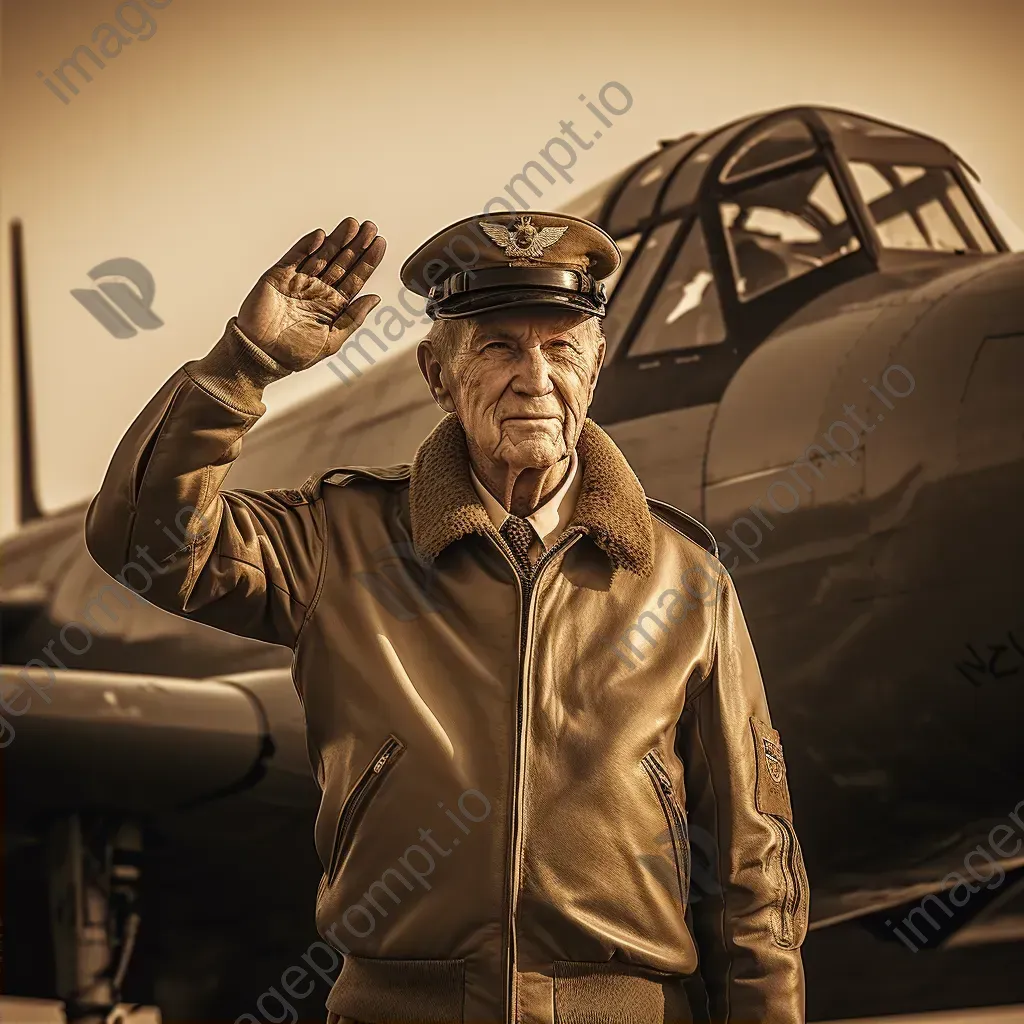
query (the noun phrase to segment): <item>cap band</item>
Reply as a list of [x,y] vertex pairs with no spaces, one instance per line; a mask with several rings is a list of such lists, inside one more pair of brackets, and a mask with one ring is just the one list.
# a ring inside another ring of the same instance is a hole
[[489,293],[495,289],[508,288],[536,290],[543,292],[570,292],[591,301],[598,316],[602,314],[605,300],[605,285],[596,281],[590,274],[583,271],[538,267],[516,267],[485,268],[475,271],[460,271],[431,287],[428,294],[427,312],[439,311],[447,299],[457,296],[469,297],[471,293]]

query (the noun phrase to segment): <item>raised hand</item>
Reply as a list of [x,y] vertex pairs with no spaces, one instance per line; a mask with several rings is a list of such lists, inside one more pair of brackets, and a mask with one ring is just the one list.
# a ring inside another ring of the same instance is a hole
[[341,221],[328,236],[319,228],[303,237],[272,267],[264,273],[243,302],[237,318],[238,328],[254,343],[289,370],[301,370],[333,355],[363,322],[368,313],[381,301],[377,294],[358,294],[382,259],[387,245],[371,221],[360,223],[350,217]]

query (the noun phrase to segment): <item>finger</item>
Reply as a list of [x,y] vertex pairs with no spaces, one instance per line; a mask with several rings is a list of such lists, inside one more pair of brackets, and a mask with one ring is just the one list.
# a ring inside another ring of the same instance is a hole
[[354,217],[345,217],[327,236],[319,247],[309,253],[308,257],[298,268],[301,273],[317,276],[331,261],[341,248],[348,244],[357,233],[360,224]]
[[373,294],[360,296],[348,305],[334,322],[332,326],[332,339],[336,339],[338,348],[356,330],[360,327],[369,313],[381,300],[379,295]]
[[296,242],[274,266],[283,267],[295,266],[310,253],[316,250],[324,239],[324,231],[319,228],[308,233]]
[[383,237],[378,235],[360,257],[353,267],[336,285],[337,290],[351,300],[357,295],[382,260],[386,250],[386,241]]
[[377,230],[376,225],[370,221],[365,221],[360,227],[358,232],[337,254],[319,276],[327,283],[336,286],[338,282],[357,261],[364,251],[373,241],[376,236]]

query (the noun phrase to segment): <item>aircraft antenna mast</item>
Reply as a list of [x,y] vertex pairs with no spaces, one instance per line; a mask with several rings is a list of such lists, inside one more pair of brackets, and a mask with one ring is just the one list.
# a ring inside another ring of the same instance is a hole
[[16,459],[19,497],[18,508],[18,520],[19,526],[42,517],[37,495],[36,468],[28,352],[27,308],[25,289],[22,223],[14,218],[10,223],[11,243],[15,377],[17,420]]

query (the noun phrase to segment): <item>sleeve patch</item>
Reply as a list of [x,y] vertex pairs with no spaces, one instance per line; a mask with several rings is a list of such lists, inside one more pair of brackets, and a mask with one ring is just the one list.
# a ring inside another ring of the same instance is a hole
[[778,816],[792,822],[792,811],[786,775],[786,767],[779,733],[754,716],[749,719],[753,733],[756,761],[756,806],[760,812]]

